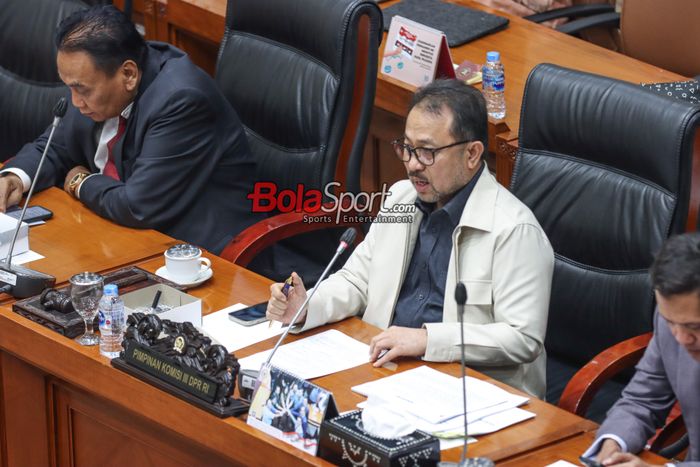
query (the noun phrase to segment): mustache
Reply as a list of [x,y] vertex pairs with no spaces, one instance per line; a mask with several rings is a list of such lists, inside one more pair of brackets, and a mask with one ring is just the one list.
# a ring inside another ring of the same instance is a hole
[[409,172],[408,171],[408,176],[414,178],[415,178],[424,182],[428,182],[427,178],[423,175],[417,172],[413,171]]

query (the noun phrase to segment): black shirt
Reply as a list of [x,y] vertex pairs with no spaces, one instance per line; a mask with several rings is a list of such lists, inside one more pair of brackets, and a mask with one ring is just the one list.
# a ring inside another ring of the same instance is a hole
[[446,278],[452,247],[452,234],[457,227],[467,201],[484,168],[484,162],[469,182],[461,189],[440,209],[435,209],[437,203],[426,203],[418,198],[415,203],[424,215],[420,225],[415,247],[396,305],[392,325],[405,327],[420,328],[425,323],[442,322]]

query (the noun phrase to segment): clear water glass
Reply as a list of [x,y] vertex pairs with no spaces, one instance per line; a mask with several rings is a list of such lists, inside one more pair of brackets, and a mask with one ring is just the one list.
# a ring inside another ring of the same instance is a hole
[[70,278],[71,290],[71,300],[75,310],[78,312],[85,322],[85,332],[77,341],[80,345],[91,346],[99,344],[99,338],[94,332],[94,319],[97,313],[100,300],[103,294],[104,280],[102,276],[98,274],[89,272],[84,272],[75,275]]

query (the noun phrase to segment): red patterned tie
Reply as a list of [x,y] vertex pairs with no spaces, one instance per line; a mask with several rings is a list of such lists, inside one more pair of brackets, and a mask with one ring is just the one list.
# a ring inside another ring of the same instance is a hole
[[114,137],[107,142],[108,154],[108,159],[105,166],[103,170],[103,174],[112,178],[116,180],[120,180],[116,167],[114,163],[113,154],[113,148],[117,141],[121,138],[125,131],[126,127],[126,119],[120,115],[119,119],[117,132]]

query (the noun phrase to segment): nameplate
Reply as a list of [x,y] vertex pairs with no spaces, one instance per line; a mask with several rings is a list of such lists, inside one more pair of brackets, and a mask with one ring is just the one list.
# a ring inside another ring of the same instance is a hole
[[397,15],[393,17],[388,33],[381,65],[381,72],[385,75],[418,87],[426,85],[437,77],[444,78],[455,78],[455,73],[445,35],[437,30]]
[[252,426],[312,455],[316,455],[320,437],[321,425],[327,417],[335,417],[338,413],[332,393],[316,385],[274,366],[264,365],[260,371],[248,414],[247,423]]
[[9,272],[4,271],[0,271],[0,281],[10,285],[15,286],[17,285],[17,275]]
[[159,354],[146,347],[133,342],[125,341],[127,347],[124,352],[124,361],[140,369],[153,376],[181,389],[190,394],[208,402],[214,402],[216,399],[218,384],[212,380],[192,369],[180,365],[165,355]]

